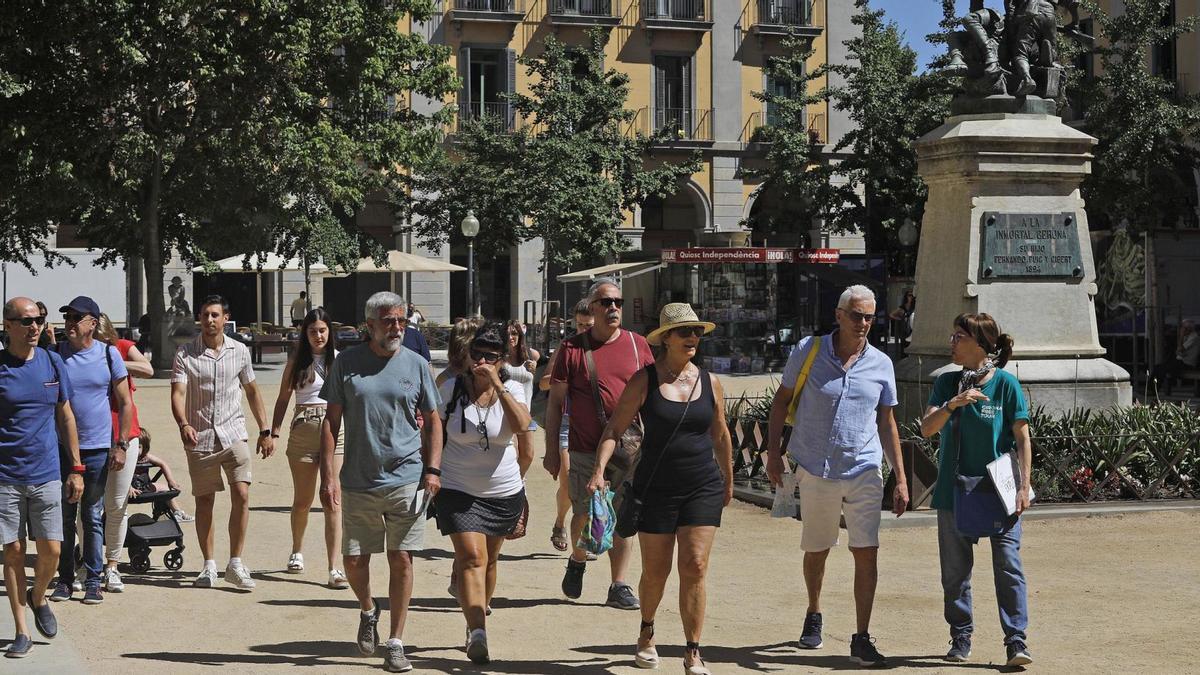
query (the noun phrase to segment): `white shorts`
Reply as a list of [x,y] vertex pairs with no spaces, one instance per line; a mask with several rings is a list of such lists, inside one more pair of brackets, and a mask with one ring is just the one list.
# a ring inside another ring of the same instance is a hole
[[879,532],[882,511],[883,481],[880,468],[869,470],[851,479],[837,480],[814,476],[797,466],[802,527],[801,547],[804,552],[815,553],[824,551],[838,545],[840,524],[843,514],[851,548],[879,547]]

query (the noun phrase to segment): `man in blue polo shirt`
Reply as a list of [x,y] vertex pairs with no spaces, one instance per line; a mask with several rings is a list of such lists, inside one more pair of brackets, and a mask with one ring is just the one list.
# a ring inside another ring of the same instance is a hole
[[[63,523],[61,513],[63,490],[60,475],[60,438],[67,451],[70,471],[65,484],[68,502],[75,503],[83,493],[82,469],[74,419],[69,401],[72,389],[64,364],[57,355],[36,347],[45,322],[34,300],[17,296],[3,306],[3,325],[10,339],[9,346],[0,352],[0,542],[4,547],[4,576],[17,633],[5,656],[25,657],[33,647],[24,612],[27,605],[33,609],[36,629],[44,636],[52,639],[57,633],[57,621],[44,596],[59,562]],[[36,543],[37,555],[33,588],[26,593],[19,592],[27,587],[25,564],[26,528]]]
[[[791,353],[772,404],[769,422],[767,472],[772,484],[782,485],[783,462],[780,446],[786,414],[797,388],[801,389],[788,450],[797,467],[802,520],[803,573],[808,593],[808,607],[799,647],[812,650],[822,647],[820,598],[825,565],[830,549],[838,543],[839,523],[844,516],[851,553],[855,564],[854,589],[858,630],[851,637],[851,659],[864,666],[886,665],[868,631],[877,582],[877,558],[883,484],[881,468],[884,452],[896,475],[904,477],[898,430],[892,410],[898,403],[892,362],[883,352],[868,344],[868,336],[875,317],[876,303],[873,291],[858,284],[843,291],[836,310],[837,330],[817,341],[811,337],[804,340]],[[897,517],[905,511],[908,501],[906,480],[897,480],[893,503]],[[810,351],[817,348],[805,382],[798,381]]]

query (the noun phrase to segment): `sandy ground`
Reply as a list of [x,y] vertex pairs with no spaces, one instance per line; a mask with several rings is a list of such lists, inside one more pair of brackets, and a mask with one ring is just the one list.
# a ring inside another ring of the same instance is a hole
[[[357,616],[352,592],[326,590],[320,513],[313,513],[306,541],[307,573],[294,576],[283,573],[289,550],[290,477],[281,448],[279,456],[255,462],[250,537],[245,558],[259,584],[253,592],[235,591],[222,581],[211,591],[190,587],[201,561],[190,524],[184,570],[172,574],[161,567],[161,549],[155,549],[154,568],[147,576],[126,575],[127,591],[109,595],[100,607],[73,602],[56,605],[62,626],[60,637],[48,645],[39,636],[34,655],[21,662],[0,662],[0,672],[79,671],[102,673],[207,672],[225,664],[244,671],[319,672],[379,669],[382,656],[359,657],[353,645]],[[1024,561],[1030,584],[1030,643],[1039,672],[1200,672],[1194,656],[1196,608],[1200,603],[1200,511],[1037,521],[1026,523]],[[605,559],[589,565],[582,599],[567,602],[558,590],[565,560],[547,541],[553,514],[553,483],[535,464],[528,482],[532,516],[529,537],[505,544],[494,614],[487,623],[493,664],[481,670],[468,662],[463,651],[464,623],[455,601],[445,593],[451,566],[451,545],[429,525],[404,642],[418,672],[634,674],[632,656],[639,615],[603,607],[609,576]],[[795,648],[806,605],[800,573],[799,522],[770,519],[764,509],[735,502],[726,512],[711,560],[703,651],[714,673],[800,673],[853,668],[847,657],[854,620],[849,553],[842,546],[831,555],[824,591],[825,647],[808,653]],[[942,618],[935,530],[924,527],[883,530],[880,581],[871,631],[897,670],[931,672],[956,670],[941,660],[949,636]],[[1004,659],[987,554],[980,549],[974,656],[964,669],[997,669]],[[155,452],[169,458],[187,486],[185,463],[169,412],[167,386],[158,381],[145,383],[137,394],[141,420],[155,434]],[[671,580],[657,622],[663,671],[681,670],[683,638],[677,610],[677,580]],[[385,562],[378,555],[373,565],[377,596],[384,596]],[[222,525],[217,534],[218,565],[225,565],[228,541]],[[273,403],[279,374],[265,373],[263,389]],[[5,645],[13,626],[5,611],[0,626]],[[229,499],[218,499],[218,523],[224,524]],[[629,577],[636,584],[638,569],[636,558]]]

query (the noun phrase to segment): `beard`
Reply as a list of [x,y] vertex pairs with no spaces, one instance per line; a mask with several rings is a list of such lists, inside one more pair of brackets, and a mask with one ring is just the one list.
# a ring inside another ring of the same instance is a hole
[[395,337],[385,336],[376,340],[378,346],[385,351],[392,352],[398,351],[402,345],[402,337]]

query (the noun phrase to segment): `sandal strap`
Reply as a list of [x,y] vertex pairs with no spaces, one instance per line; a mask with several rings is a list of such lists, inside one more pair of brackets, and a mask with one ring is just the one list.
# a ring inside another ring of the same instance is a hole
[[654,633],[654,621],[647,622],[642,620],[640,623],[640,628],[639,633],[644,632],[648,627],[650,630],[650,636],[648,637],[653,637]]
[[691,641],[685,643],[685,651],[693,651],[698,652],[700,648],[700,644],[697,642],[689,642]]

